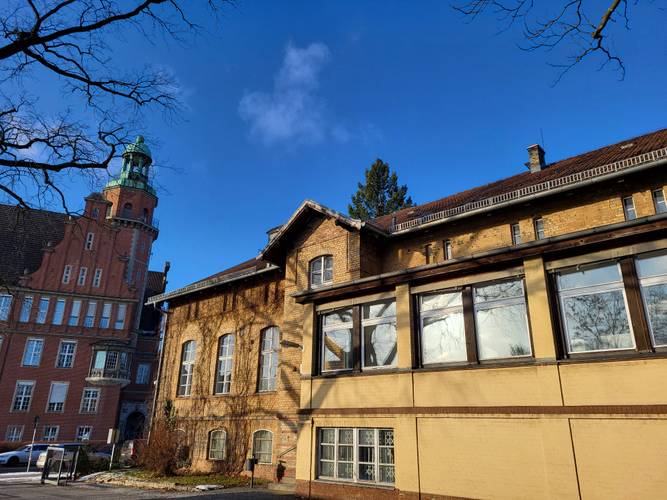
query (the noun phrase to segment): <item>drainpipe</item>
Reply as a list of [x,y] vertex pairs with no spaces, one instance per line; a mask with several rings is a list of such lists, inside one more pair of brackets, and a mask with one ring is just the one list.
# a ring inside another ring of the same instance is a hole
[[155,414],[161,378],[162,368],[164,356],[164,345],[167,329],[170,311],[168,309],[160,308],[158,309],[154,303],[153,307],[161,313],[161,324],[158,345],[159,353],[157,377],[154,383],[153,399],[151,407],[150,423],[147,438],[147,442],[150,443],[152,428],[155,418]]

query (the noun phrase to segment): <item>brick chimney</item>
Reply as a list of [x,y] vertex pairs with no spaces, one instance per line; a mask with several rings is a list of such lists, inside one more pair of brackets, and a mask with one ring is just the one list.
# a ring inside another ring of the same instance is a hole
[[545,152],[539,144],[534,144],[527,148],[529,155],[529,160],[526,164],[529,168],[530,172],[536,172],[540,171],[545,168]]

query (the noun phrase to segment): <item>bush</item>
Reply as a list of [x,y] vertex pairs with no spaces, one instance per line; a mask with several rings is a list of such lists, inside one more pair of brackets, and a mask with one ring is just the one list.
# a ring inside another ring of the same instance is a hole
[[151,431],[150,440],[146,445],[141,447],[137,459],[137,463],[147,470],[157,475],[171,475],[176,469],[178,465],[179,453],[179,447],[171,425],[165,419],[155,420]]

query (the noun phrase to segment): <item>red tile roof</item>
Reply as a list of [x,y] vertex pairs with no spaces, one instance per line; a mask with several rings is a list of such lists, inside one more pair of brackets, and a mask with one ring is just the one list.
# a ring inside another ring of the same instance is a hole
[[390,231],[392,226],[392,220],[395,216],[397,224],[424,216],[516,190],[560,177],[580,172],[659,149],[667,147],[667,129],[663,129],[654,132],[630,139],[573,157],[549,164],[543,170],[533,173],[529,171],[445,197],[441,199],[410,208],[405,209],[371,220],[370,223],[385,231]]

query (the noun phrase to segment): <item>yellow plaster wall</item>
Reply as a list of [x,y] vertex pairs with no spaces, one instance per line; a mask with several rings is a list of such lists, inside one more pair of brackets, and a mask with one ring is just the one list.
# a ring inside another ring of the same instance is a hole
[[667,497],[667,419],[572,419],[571,424],[582,498],[588,500],[663,499]]
[[[420,456],[419,461],[422,495],[427,498],[431,494],[470,498],[501,499],[536,499],[547,498],[578,499],[576,475],[567,419],[445,418],[418,418]],[[397,436],[397,444],[402,437]]]
[[667,400],[667,359],[653,359],[647,360],[618,361],[595,363],[585,363],[560,366],[564,400],[566,405],[615,405],[648,404],[665,404]]
[[556,365],[505,368],[458,370],[416,373],[414,375],[415,406],[421,407],[438,406],[511,406],[562,405]]
[[307,402],[314,408],[351,408],[374,407],[403,407],[412,405],[412,390],[411,377],[409,373],[392,373],[392,374],[313,379],[311,383],[312,387],[312,401]]

